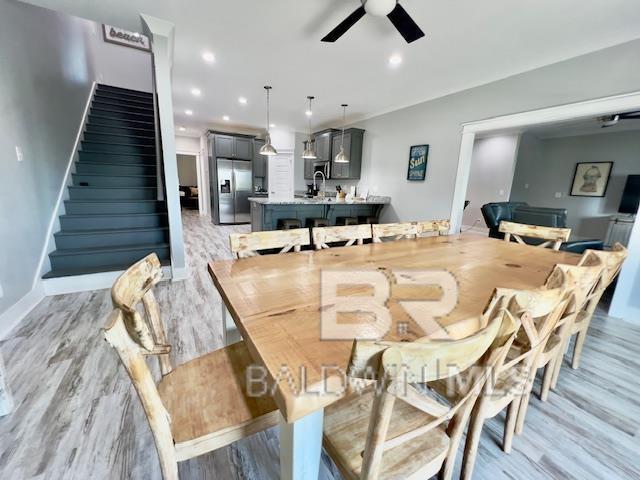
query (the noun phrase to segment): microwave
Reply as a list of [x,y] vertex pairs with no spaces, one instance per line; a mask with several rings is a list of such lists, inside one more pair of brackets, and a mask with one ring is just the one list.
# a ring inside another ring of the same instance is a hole
[[317,172],[321,172],[325,175],[326,179],[330,179],[330,162],[328,161],[317,161],[313,163],[313,175],[315,176]]

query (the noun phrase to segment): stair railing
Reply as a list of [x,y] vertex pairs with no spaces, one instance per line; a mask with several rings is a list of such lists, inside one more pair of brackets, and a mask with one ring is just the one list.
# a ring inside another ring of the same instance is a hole
[[156,159],[157,193],[157,200],[164,201],[166,196],[164,182],[164,176],[162,142],[159,114],[159,110],[156,86],[156,79],[153,53],[151,53],[152,69],[152,84],[153,104],[154,120],[155,142]]

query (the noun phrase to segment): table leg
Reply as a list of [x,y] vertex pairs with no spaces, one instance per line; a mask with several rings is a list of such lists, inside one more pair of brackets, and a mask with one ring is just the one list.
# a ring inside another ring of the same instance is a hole
[[6,382],[6,373],[3,362],[1,354],[0,355],[0,417],[9,414],[13,409],[14,403],[11,395],[8,389]]
[[223,333],[223,341],[225,345],[230,345],[238,342],[242,340],[242,338],[236,325],[228,311],[226,306],[224,302],[221,302],[222,321]]
[[306,416],[290,424],[286,422],[281,415],[280,420],[280,458],[281,480],[318,480],[322,446],[323,416],[322,409]]

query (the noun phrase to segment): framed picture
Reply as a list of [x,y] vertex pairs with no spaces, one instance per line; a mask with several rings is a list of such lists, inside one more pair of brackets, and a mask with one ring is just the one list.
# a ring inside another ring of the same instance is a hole
[[429,148],[429,145],[415,145],[410,147],[410,151],[408,169],[407,180],[412,181],[424,181],[426,177],[426,172]]
[[613,162],[581,162],[576,164],[576,167],[570,193],[571,196],[596,197],[604,197],[606,192],[613,164]]

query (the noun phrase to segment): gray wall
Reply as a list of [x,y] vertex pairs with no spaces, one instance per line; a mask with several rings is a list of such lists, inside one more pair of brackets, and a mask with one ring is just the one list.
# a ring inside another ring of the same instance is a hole
[[[135,86],[142,87],[144,74],[135,74],[151,67],[149,56],[129,55],[126,48],[118,47],[103,49],[96,46],[102,39],[102,33],[94,23],[12,0],[0,1],[0,119],[0,282],[4,295],[0,300],[0,314],[33,289],[34,278],[38,278],[39,259],[47,241],[46,234],[72,150],[90,88],[99,71],[109,72],[109,78],[120,78],[119,86],[137,77]],[[24,161],[16,161],[15,145],[22,148]],[[121,54],[130,63],[116,62],[112,56]]]
[[[568,210],[568,225],[572,230],[572,235],[576,237],[605,239],[609,216],[617,212],[626,180],[628,174],[640,174],[640,131],[616,132],[559,138],[539,139],[530,134],[523,135],[521,148],[518,155],[511,195],[511,200],[527,202],[532,205],[547,207],[564,208]],[[614,163],[605,197],[601,198],[569,196],[575,168],[577,162],[597,162],[610,160]],[[562,198],[555,198],[555,193],[560,193]]]
[[503,202],[509,199],[519,140],[519,135],[501,135],[477,139],[474,144],[469,182],[465,199],[471,202],[464,212],[463,219],[463,225],[467,226],[486,227],[481,212],[482,205],[491,202]]
[[182,186],[198,186],[197,181],[197,173],[196,156],[192,155],[177,154],[177,161],[179,184]]
[[[366,130],[364,146],[362,185],[368,187],[370,192],[391,196],[391,205],[383,213],[382,221],[436,218],[448,218],[451,210],[461,137],[461,124],[497,116],[640,90],[640,40],[638,40],[511,77],[486,85],[369,119],[354,125]],[[407,182],[406,176],[409,146],[423,143],[430,144],[426,182]]]

